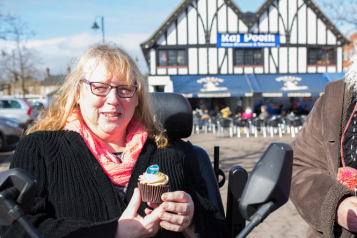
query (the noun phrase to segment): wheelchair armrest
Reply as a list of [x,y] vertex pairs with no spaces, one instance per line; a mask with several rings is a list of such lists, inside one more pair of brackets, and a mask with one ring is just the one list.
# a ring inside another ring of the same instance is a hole
[[242,231],[245,226],[246,222],[239,210],[239,202],[241,197],[248,178],[248,174],[244,168],[240,166],[234,166],[230,171],[228,181],[227,197],[226,216],[226,222],[231,234],[231,237],[235,237]]
[[219,210],[223,216],[225,215],[222,201],[220,193],[214,171],[213,170],[211,161],[208,155],[205,150],[204,150],[200,147],[193,145],[193,147],[197,157],[201,175],[205,181],[207,186],[208,194],[208,198],[214,206],[216,206]]

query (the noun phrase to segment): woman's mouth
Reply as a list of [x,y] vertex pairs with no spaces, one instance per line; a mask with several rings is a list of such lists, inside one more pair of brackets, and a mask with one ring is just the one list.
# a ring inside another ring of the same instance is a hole
[[104,116],[109,117],[117,117],[121,115],[121,113],[103,113]]
[[102,114],[108,123],[109,122],[115,122],[121,119],[123,114],[121,113],[102,113]]

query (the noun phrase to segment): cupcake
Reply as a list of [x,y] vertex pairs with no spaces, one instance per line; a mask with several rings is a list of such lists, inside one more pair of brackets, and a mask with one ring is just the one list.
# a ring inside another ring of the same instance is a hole
[[148,168],[144,174],[139,176],[138,188],[140,189],[141,193],[141,198],[143,202],[161,203],[162,202],[161,197],[162,194],[169,191],[169,187],[167,184],[169,180],[168,176],[160,172],[159,171],[159,166],[157,165],[153,165]]

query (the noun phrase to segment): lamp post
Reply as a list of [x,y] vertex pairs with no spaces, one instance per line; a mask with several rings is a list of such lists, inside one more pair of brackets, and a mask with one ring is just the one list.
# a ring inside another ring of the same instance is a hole
[[105,42],[104,31],[104,16],[101,16],[97,15],[94,20],[94,23],[92,27],[90,28],[94,29],[98,29],[100,28],[97,24],[96,19],[99,17],[101,17],[101,23],[102,35],[102,39],[103,43]]

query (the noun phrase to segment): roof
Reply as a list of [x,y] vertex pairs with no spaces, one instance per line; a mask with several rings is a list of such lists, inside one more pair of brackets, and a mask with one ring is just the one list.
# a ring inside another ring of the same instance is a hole
[[42,81],[41,85],[44,86],[61,85],[62,85],[66,76],[67,75],[51,75],[47,77]]

